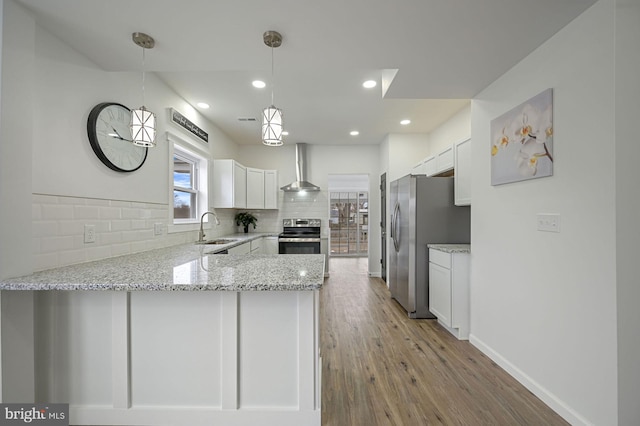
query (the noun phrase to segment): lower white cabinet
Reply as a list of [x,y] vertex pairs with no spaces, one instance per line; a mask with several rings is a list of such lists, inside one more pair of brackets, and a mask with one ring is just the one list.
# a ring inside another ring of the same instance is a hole
[[429,248],[429,309],[437,318],[439,323],[460,340],[468,340],[469,336],[470,311],[469,306],[469,263],[470,253],[466,252],[460,252],[460,246],[455,246],[459,248],[445,251]]
[[228,254],[249,254],[251,251],[251,242],[247,242],[242,244],[232,247],[228,249]]
[[269,237],[263,237],[263,242],[262,243],[263,249],[263,253],[266,254],[279,254],[278,237],[276,236],[273,236]]
[[263,253],[262,242],[263,244],[263,238],[256,238],[258,239],[251,240],[250,243],[250,254],[259,254]]

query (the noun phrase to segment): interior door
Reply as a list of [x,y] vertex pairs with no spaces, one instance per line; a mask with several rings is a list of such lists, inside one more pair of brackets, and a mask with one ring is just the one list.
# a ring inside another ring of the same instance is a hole
[[381,174],[380,183],[381,205],[381,220],[380,224],[381,230],[381,257],[380,261],[381,265],[381,277],[386,283],[387,279],[387,244],[386,237],[387,239],[386,222],[386,173]]

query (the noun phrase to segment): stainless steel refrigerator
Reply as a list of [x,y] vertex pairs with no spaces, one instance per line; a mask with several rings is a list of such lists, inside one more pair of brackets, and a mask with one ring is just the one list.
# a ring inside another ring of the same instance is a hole
[[427,244],[454,244],[470,242],[470,206],[454,206],[454,180],[450,177],[429,177],[417,175],[408,175],[390,183],[390,202],[391,216],[388,279],[391,296],[401,304],[411,318],[435,318],[429,311],[428,252]]

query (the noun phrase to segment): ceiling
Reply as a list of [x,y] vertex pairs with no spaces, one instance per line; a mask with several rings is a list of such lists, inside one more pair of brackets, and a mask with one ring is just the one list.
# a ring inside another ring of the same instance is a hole
[[[274,29],[283,35],[282,47],[274,49],[274,104],[284,110],[285,127],[290,133],[284,143],[306,142],[310,144],[379,144],[388,133],[427,133],[467,105],[470,99],[590,6],[596,0],[311,0],[118,0],[100,1],[74,0],[16,0],[33,12],[39,24],[107,71],[141,71],[141,49],[132,43],[131,34],[137,31],[149,34],[157,40],[155,48],[146,52],[146,70],[153,72],[195,107],[200,100],[211,105],[208,110],[198,109],[236,142],[242,144],[260,144],[260,111],[271,103],[271,49],[263,43],[262,33]],[[373,78],[379,84],[373,89],[363,89],[362,81]],[[266,89],[254,89],[250,82],[256,79],[267,81]],[[412,123],[403,127],[398,121],[409,118]],[[257,118],[257,122],[238,121],[250,117]],[[360,131],[358,136],[349,136],[351,130]]]

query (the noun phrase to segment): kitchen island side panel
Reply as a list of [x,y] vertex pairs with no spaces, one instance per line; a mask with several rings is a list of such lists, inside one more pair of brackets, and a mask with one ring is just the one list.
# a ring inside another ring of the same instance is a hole
[[39,402],[66,402],[70,404],[71,424],[99,425],[244,424],[248,421],[269,419],[281,425],[320,424],[320,375],[317,331],[318,317],[318,290],[308,291],[225,292],[207,291],[200,292],[44,291],[37,294],[37,360],[36,389]]

